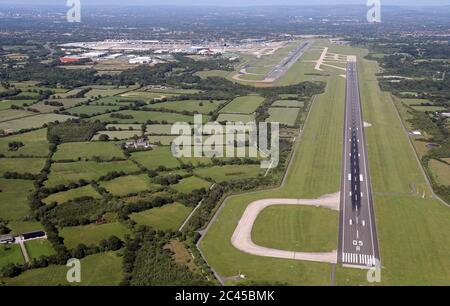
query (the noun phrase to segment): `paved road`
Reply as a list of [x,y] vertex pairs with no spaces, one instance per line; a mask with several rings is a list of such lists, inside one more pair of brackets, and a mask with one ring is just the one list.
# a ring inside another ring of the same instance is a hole
[[341,187],[341,199],[339,241],[339,262],[345,265],[364,267],[376,266],[376,260],[380,260],[379,253],[371,186],[368,165],[368,159],[365,144],[359,85],[356,58],[350,56],[347,65],[346,102],[344,133],[343,164],[343,169]]
[[264,247],[256,244],[252,241],[252,230],[255,222],[259,214],[267,207],[277,205],[301,205],[321,207],[339,211],[339,202],[340,198],[339,193],[325,196],[318,199],[266,199],[255,201],[248,205],[235,230],[231,239],[232,245],[239,250],[249,254],[260,256],[279,258],[310,261],[332,263],[337,263],[337,250],[329,252],[300,252],[288,251]]

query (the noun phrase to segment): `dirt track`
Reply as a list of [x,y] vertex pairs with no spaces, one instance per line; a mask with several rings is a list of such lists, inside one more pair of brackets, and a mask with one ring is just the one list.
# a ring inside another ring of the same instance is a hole
[[340,193],[335,194],[327,195],[317,199],[267,199],[256,201],[248,205],[235,230],[231,239],[233,246],[246,253],[259,256],[310,261],[332,263],[337,263],[337,251],[318,253],[294,252],[268,248],[256,245],[252,240],[251,233],[254,223],[260,212],[269,206],[278,205],[301,205],[322,207],[339,211]]

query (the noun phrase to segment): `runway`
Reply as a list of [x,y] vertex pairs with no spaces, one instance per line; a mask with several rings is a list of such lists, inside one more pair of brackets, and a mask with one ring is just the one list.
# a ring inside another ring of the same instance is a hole
[[368,158],[365,144],[363,116],[361,106],[356,57],[349,57],[347,65],[345,114],[342,175],[341,184],[341,194],[339,240],[338,261],[344,265],[359,267],[372,267],[379,264],[380,257],[379,252],[371,186],[370,175],[368,165]]
[[310,47],[312,43],[309,41],[304,41],[286,58],[284,59],[267,74],[264,79],[267,80],[275,81],[281,77],[298,61],[309,48]]
[[242,69],[240,73],[234,76],[233,79],[252,83],[272,83],[276,81],[287,73],[290,68],[298,61],[314,42],[310,41],[304,41],[293,51],[285,58],[270,71],[266,74],[262,80],[248,80],[242,79],[239,77],[246,74],[251,75],[256,75],[258,74],[246,73],[246,68],[251,68],[250,64]]

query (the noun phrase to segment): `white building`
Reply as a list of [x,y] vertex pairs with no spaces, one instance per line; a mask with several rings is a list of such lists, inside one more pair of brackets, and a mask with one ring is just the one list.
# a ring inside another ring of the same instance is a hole
[[129,63],[132,64],[150,64],[152,61],[153,60],[149,57],[135,57],[137,58],[133,58],[129,60]]

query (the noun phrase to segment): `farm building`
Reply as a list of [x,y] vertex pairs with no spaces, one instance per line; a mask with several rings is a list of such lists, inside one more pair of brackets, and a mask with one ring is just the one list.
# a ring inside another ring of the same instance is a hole
[[45,231],[33,231],[35,232],[31,232],[22,234],[23,239],[26,240],[34,239],[39,238],[46,238],[46,234]]
[[131,149],[129,148],[136,149],[147,149],[151,147],[151,146],[146,138],[140,138],[134,141],[130,141],[125,144],[126,148]]
[[14,243],[15,240],[13,236],[11,235],[4,235],[0,236],[0,244],[13,243]]

